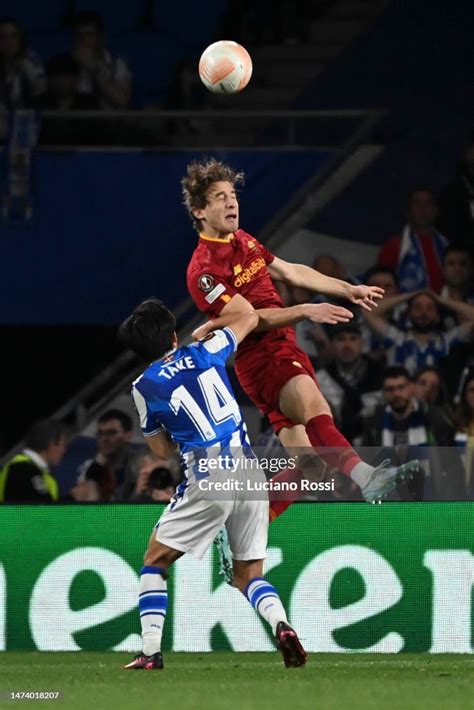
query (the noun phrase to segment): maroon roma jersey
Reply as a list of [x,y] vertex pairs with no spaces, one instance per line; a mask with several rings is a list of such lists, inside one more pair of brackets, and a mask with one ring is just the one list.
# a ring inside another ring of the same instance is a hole
[[[266,308],[282,308],[283,304],[279,294],[274,285],[267,267],[276,258],[258,240],[242,230],[238,230],[225,239],[210,238],[202,234],[187,269],[187,286],[197,308],[213,318],[217,317],[225,306],[235,294],[240,294],[250,302],[255,309]],[[295,341],[294,329],[290,327],[250,334],[239,347],[238,357],[263,340],[286,339]]]

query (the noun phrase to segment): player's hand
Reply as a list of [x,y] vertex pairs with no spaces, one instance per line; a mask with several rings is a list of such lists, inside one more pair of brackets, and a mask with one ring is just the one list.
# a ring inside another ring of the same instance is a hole
[[326,303],[320,304],[306,304],[303,306],[305,318],[315,323],[336,324],[341,322],[346,323],[350,321],[353,317],[353,313],[346,308]]
[[384,291],[381,287],[373,286],[358,285],[358,286],[353,285],[350,287],[349,300],[353,303],[369,311],[378,306],[377,300],[382,299],[384,295]]
[[201,340],[207,336],[211,332],[214,330],[214,324],[212,320],[210,320],[200,326],[193,331],[192,334],[193,339],[197,340],[197,341]]

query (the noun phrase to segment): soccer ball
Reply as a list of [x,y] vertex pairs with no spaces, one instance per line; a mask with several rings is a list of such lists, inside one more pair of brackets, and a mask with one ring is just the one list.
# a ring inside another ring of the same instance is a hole
[[218,94],[232,94],[240,92],[247,86],[252,74],[252,60],[246,49],[234,41],[226,40],[220,40],[208,46],[201,56],[199,63],[199,74],[202,81],[208,90]]

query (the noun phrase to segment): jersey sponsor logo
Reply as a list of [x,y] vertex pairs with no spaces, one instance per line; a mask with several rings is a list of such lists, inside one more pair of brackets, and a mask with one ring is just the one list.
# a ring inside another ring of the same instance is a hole
[[239,263],[238,265],[235,265],[233,269],[234,275],[237,275],[242,272],[242,267]]
[[266,266],[265,260],[261,257],[254,261],[240,273],[234,281],[234,286],[238,288],[245,284],[249,283],[252,277],[256,275],[260,270]]
[[208,274],[204,274],[199,277],[198,282],[198,286],[203,292],[207,293],[213,289],[215,282],[214,277]]
[[224,291],[225,293],[225,286],[222,284],[217,284],[214,289],[205,296],[205,300],[210,304],[212,304]]

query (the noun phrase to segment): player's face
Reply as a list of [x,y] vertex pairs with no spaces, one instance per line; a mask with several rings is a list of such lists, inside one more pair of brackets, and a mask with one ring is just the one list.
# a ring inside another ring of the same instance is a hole
[[209,189],[207,195],[207,204],[203,209],[195,210],[195,216],[203,222],[203,232],[210,237],[221,238],[237,230],[239,226],[239,206],[234,186],[230,182],[224,181],[220,181],[212,184]]

